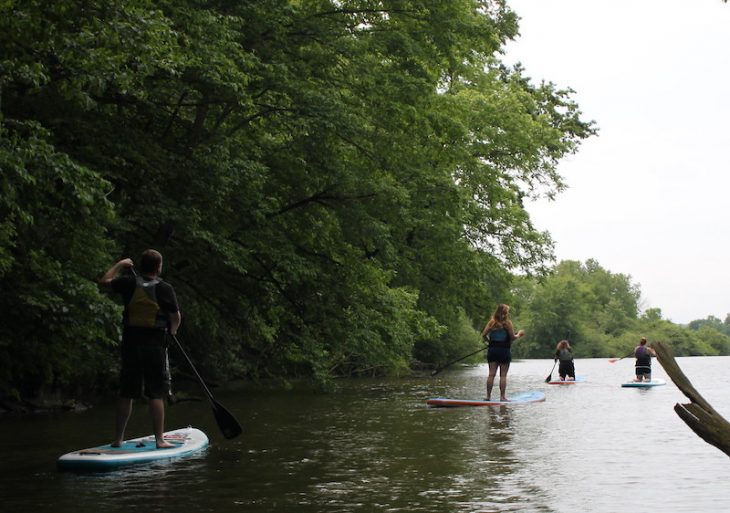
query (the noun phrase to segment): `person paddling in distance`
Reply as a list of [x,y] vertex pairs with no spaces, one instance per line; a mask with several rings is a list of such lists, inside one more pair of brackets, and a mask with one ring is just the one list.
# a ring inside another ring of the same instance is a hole
[[642,337],[638,346],[635,348],[634,355],[636,359],[635,368],[636,376],[634,382],[651,381],[651,357],[656,356],[656,352],[652,347],[648,346],[646,337]]
[[481,334],[482,338],[488,342],[487,357],[489,371],[486,383],[486,400],[490,401],[495,377],[498,368],[500,373],[499,387],[500,393],[500,401],[508,401],[506,395],[507,375],[511,361],[511,344],[515,340],[525,335],[523,329],[515,334],[512,322],[509,318],[509,306],[505,304],[499,304],[491,318],[485,326]]
[[559,373],[561,380],[575,381],[575,376],[574,361],[571,347],[568,340],[561,340],[557,345],[554,357],[554,361],[559,361]]
[[182,320],[174,288],[159,277],[162,270],[162,254],[149,248],[142,254],[138,273],[120,275],[121,270],[128,269],[134,271],[132,259],[126,258],[117,262],[98,280],[101,286],[121,295],[124,302],[123,325],[121,351],[120,389],[116,416],[115,437],[111,447],[120,447],[124,438],[124,432],[132,410],[133,400],[146,395],[149,401],[149,407],[157,448],[171,448],[176,446],[164,441],[164,399],[170,395],[170,375],[167,351],[166,334],[175,335]]

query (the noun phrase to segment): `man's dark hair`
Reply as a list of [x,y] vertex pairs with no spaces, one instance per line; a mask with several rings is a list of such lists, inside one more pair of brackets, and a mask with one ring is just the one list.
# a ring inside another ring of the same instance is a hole
[[162,256],[157,250],[149,249],[143,252],[140,263],[140,271],[145,274],[156,274],[159,270],[159,268],[162,263]]

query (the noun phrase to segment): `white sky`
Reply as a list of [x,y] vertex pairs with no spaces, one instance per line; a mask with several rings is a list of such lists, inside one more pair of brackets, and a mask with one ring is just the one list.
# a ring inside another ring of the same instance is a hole
[[713,315],[723,320],[730,311],[730,237],[728,152],[730,145],[730,5],[718,0],[507,0],[520,19],[520,37],[507,46],[506,63],[521,62],[535,83],[545,80],[574,90],[584,118],[596,121],[600,134],[584,142],[577,154],[566,158],[558,167],[569,188],[552,202],[541,201],[527,205],[536,227],[550,232],[556,243],[556,258],[584,261],[592,257],[609,272],[629,275],[642,289],[642,308],[661,308],[663,317],[679,324]]

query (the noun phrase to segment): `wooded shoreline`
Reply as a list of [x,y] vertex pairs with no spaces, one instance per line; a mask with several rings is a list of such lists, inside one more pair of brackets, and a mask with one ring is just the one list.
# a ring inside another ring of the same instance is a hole
[[219,382],[308,379],[323,386],[338,377],[398,374],[417,364],[435,367],[480,348],[480,329],[500,302],[511,304],[514,321],[528,333],[514,348],[516,357],[548,357],[559,340],[570,339],[577,357],[616,356],[646,334],[671,343],[679,355],[730,354],[729,322],[712,318],[694,330],[663,320],[660,309],[639,310],[640,288],[625,275],[612,273],[595,261],[554,263],[552,237],[534,226],[524,203],[536,196],[556,197],[565,187],[556,165],[598,131],[595,123],[583,116],[571,90],[531,80],[526,70],[501,62],[503,47],[518,35],[518,15],[502,2],[487,1],[478,9],[468,2],[427,1],[372,9],[367,3],[331,10],[316,2],[248,2],[27,0],[5,5],[0,28],[0,270],[0,398],[33,397],[46,390],[65,395],[107,393],[115,388],[121,312],[118,299],[98,289],[98,277],[115,262],[154,247],[164,255],[163,278],[175,286],[183,317],[180,335],[203,373]]

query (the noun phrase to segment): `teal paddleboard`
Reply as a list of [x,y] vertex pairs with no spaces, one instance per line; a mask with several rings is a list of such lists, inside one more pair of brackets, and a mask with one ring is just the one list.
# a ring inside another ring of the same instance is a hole
[[491,401],[481,400],[455,399],[449,398],[431,398],[426,401],[427,405],[433,407],[465,407],[488,406],[513,405],[532,403],[545,401],[545,394],[541,391],[530,391],[517,394],[508,398],[508,401],[490,400]]
[[75,451],[62,455],[57,461],[59,469],[67,471],[100,471],[111,470],[130,465],[141,464],[189,456],[207,447],[209,441],[207,436],[200,430],[192,427],[188,427],[164,433],[164,439],[168,442],[174,444],[173,448],[157,449],[154,436],[141,437],[125,441],[120,447],[113,447],[109,444]]

